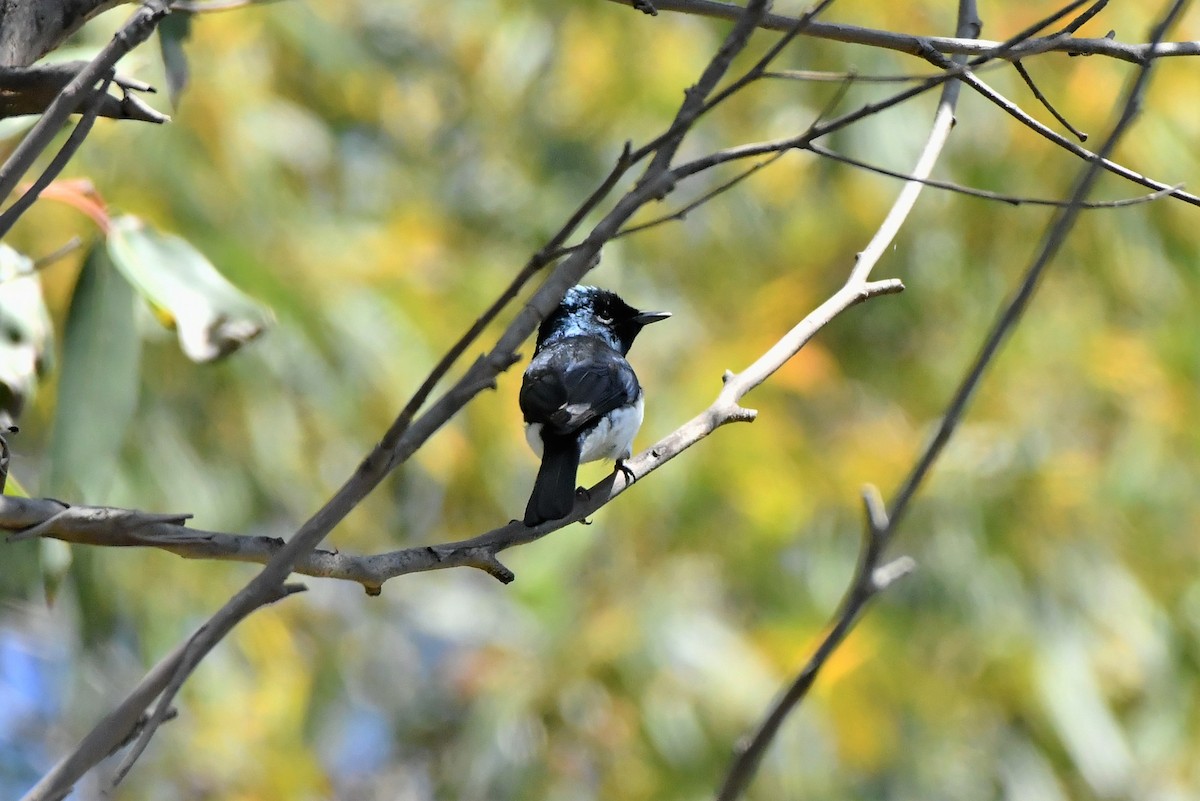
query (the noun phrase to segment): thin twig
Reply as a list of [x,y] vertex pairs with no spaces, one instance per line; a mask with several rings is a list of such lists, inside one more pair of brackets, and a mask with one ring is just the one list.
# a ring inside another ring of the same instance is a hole
[[706,111],[711,109],[749,84],[761,78],[767,69],[791,42],[800,35],[811,25],[818,15],[824,12],[832,4],[832,0],[823,0],[796,18],[796,22],[771,46],[763,56],[739,78],[714,96],[706,103]]
[[132,49],[147,39],[167,13],[167,0],[144,0],[108,44],[76,76],[58,95],[0,168],[0,203],[8,197],[42,152],[48,147],[63,124],[88,98],[92,87],[113,69],[118,61]]
[[970,81],[972,70],[994,58],[1000,58],[1020,47],[1022,42],[1084,4],[1086,0],[1075,0],[1066,6],[1038,21],[981,55],[968,60],[957,57],[953,60],[942,58],[932,51],[926,53],[927,59],[944,68],[944,72],[907,89],[877,101],[869,103],[829,121],[813,125],[799,135],[727,148],[698,158],[674,168],[673,174],[678,179],[706,170],[717,164],[786,150],[806,147],[811,142],[884,110],[901,104],[932,89],[960,79]]
[[1034,94],[1035,98],[1070,132],[1081,141],[1087,141],[1087,135],[1073,126],[1057,109],[1041,91],[1021,61],[1017,60],[1012,63],[1019,75]]
[[699,117],[713,106],[706,101],[728,69],[735,56],[744,49],[749,38],[770,5],[769,0],[750,0],[745,8],[736,16],[736,22],[695,84],[686,90],[684,98],[672,123],[664,134],[636,151],[633,155],[633,160],[638,161],[652,151],[654,155],[644,174],[643,181],[663,175],[671,163],[684,137]]
[[849,634],[870,600],[897,580],[915,569],[915,562],[906,556],[885,565],[881,563],[886,544],[885,533],[888,523],[882,503],[874,486],[867,486],[863,492],[864,516],[863,537],[856,569],[846,593],[832,619],[832,624],[804,666],[768,712],[753,734],[736,746],[738,756],[728,771],[716,796],[717,801],[732,801],[742,794],[753,777],[762,758],[787,717],[807,694],[824,665]]
[[[855,83],[870,84],[911,83],[927,81],[933,78],[943,78],[946,71],[915,73],[877,74],[861,73],[853,70],[844,72],[794,69],[792,70],[767,70],[760,75],[761,79],[774,79],[796,81],[826,83],[851,81]],[[1002,68],[1008,65],[998,62],[981,65],[971,71],[980,72]]]
[[[1011,195],[964,186],[956,183],[918,177],[872,164],[836,152],[815,144],[809,144],[804,149],[826,158],[877,174],[908,181],[918,181],[926,186],[942,189],[972,197],[1001,202],[1014,206],[1031,205],[1062,207],[1069,205],[1069,201]],[[1168,197],[1183,185],[1177,185],[1139,196],[1108,201],[1088,201],[1080,204],[1081,209],[1111,209],[1138,205]]]
[[[886,520],[881,527],[882,504],[874,503],[874,494],[864,497],[868,513],[859,568],[830,630],[807,663],[791,684],[771,706],[751,736],[739,743],[717,794],[717,801],[733,801],[742,795],[783,723],[806,695],[821,668],[851,630],[865,604],[879,589],[873,579],[886,545]],[[922,181],[927,178],[943,149],[954,123],[954,113],[960,93],[960,83],[955,80],[944,85],[929,135],[913,169],[914,180],[907,181],[874,236],[860,253],[847,279],[847,287],[864,283],[909,214],[924,186]],[[978,35],[981,26],[973,0],[960,0],[956,30],[959,35]],[[955,62],[966,62],[966,56],[955,56]]]
[[1195,206],[1200,206],[1200,196],[1178,189],[1172,189],[1171,185],[1145,176],[1107,158],[1101,158],[1095,153],[1075,143],[1039,122],[1023,111],[1017,106],[976,76],[968,74],[963,76],[963,80],[973,89],[1017,120],[1065,150],[1090,163],[1099,159],[1100,166],[1112,173],[1138,184],[1154,190],[1170,190],[1170,196]]
[[692,211],[745,180],[757,172],[773,163],[785,154],[781,151],[741,171],[728,180],[674,211],[645,222],[624,227],[611,238],[615,239],[621,238],[673,221],[681,221]]
[[[956,390],[934,435],[897,491],[889,508],[890,535],[907,511],[913,497],[959,424],[976,389],[1000,348],[1027,308],[1046,269],[1060,249],[1078,217],[1082,203],[1094,185],[1103,166],[1119,140],[1137,116],[1155,58],[1151,57],[1142,64],[1120,107],[1118,119],[1093,160],[1084,167],[1070,195],[1069,205],[1056,213],[1042,241],[1037,254],[1026,271],[1014,295],[1005,303],[989,331],[979,352]],[[1153,57],[1155,43],[1160,42],[1185,5],[1185,0],[1175,0],[1152,33],[1150,52]]]
[[[950,55],[979,55],[995,49],[999,43],[994,41],[953,37],[926,36],[874,29],[847,24],[814,22],[806,27],[804,35],[808,37],[891,50],[919,56],[930,50]],[[1019,59],[1034,53],[1051,52],[1105,56],[1136,64],[1142,64],[1151,50],[1151,44],[1127,44],[1104,38],[1074,38],[1056,33],[1045,37],[1031,39],[1001,57],[1007,60]],[[655,4],[660,10],[728,20],[736,19],[743,9],[738,4],[716,0],[656,0]],[[1200,40],[1158,44],[1155,48],[1155,57],[1180,57],[1200,55]],[[763,16],[760,26],[767,30],[788,31],[799,18],[788,15],[769,13]],[[609,0],[620,4],[624,0]]]
[[1097,0],[1094,4],[1073,20],[1060,31],[1058,35],[1068,34],[1074,34],[1081,27],[1102,11],[1107,5],[1110,0]]
[[62,245],[52,251],[37,258],[33,263],[32,268],[34,272],[40,271],[44,269],[78,249],[83,245],[83,241],[81,237],[77,236],[72,236]]

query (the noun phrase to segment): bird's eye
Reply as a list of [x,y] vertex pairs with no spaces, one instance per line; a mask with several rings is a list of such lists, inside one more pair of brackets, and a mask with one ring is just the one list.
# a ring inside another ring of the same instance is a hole
[[605,325],[613,323],[613,318],[610,316],[600,314],[596,317],[600,323]]

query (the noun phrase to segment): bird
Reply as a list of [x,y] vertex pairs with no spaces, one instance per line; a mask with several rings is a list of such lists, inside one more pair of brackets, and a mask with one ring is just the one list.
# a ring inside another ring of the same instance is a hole
[[579,285],[569,289],[556,309],[543,321],[538,331],[534,355],[524,374],[518,402],[525,421],[527,442],[542,461],[522,521],[527,527],[568,516],[574,507],[577,470],[580,463],[613,458],[619,470],[632,452],[632,441],[642,422],[644,410],[643,392],[635,373],[625,357],[643,326],[671,317],[670,312],[637,310],[611,291],[593,286]]

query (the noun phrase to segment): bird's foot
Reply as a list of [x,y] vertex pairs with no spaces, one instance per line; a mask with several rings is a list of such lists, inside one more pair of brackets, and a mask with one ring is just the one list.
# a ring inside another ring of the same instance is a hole
[[631,0],[632,7],[637,10],[641,11],[646,14],[653,16],[657,16],[658,10],[650,0]]
[[633,470],[625,465],[624,460],[616,460],[615,465],[615,470],[620,472],[625,476],[627,485],[634,483],[637,477]]

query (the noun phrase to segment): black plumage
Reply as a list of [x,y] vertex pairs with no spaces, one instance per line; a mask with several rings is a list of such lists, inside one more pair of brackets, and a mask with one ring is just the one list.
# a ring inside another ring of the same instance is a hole
[[543,458],[523,519],[527,526],[568,516],[574,505],[577,469],[581,462],[610,458],[620,462],[631,454],[632,438],[641,424],[644,396],[636,375],[624,357],[643,326],[670,316],[665,312],[640,312],[610,291],[579,285],[569,290],[557,309],[540,327],[534,356],[524,376],[519,398],[531,445]]

